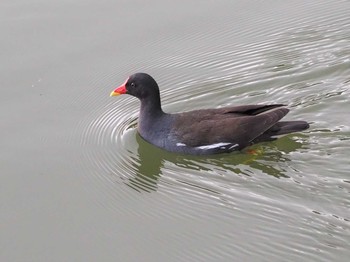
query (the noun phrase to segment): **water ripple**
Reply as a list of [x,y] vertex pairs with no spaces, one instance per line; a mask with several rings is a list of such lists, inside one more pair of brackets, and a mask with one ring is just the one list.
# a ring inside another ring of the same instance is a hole
[[[345,210],[349,203],[346,196],[349,192],[347,172],[349,167],[343,154],[348,148],[350,122],[333,113],[340,108],[348,108],[350,55],[348,32],[350,28],[344,16],[328,24],[334,16],[324,14],[322,25],[310,24],[309,17],[300,22],[298,26],[277,32],[271,32],[265,41],[246,43],[229,43],[203,48],[170,52],[163,56],[158,56],[142,68],[154,72],[161,89],[164,109],[171,112],[246,103],[287,103],[292,110],[289,115],[294,119],[305,119],[313,122],[311,128],[304,134],[294,134],[273,142],[254,146],[252,154],[247,152],[206,158],[176,155],[154,147],[141,139],[136,130],[139,101],[131,97],[106,98],[110,92],[89,90],[79,103],[86,107],[96,106],[78,125],[74,133],[74,140],[81,146],[88,175],[114,197],[120,199],[128,199],[141,193],[151,207],[156,204],[163,208],[156,214],[152,208],[143,211],[142,218],[156,218],[168,221],[193,221],[199,225],[204,225],[203,219],[198,214],[212,221],[221,221],[213,226],[217,233],[216,238],[228,244],[224,247],[215,247],[202,253],[186,254],[201,261],[206,257],[228,258],[232,247],[242,253],[259,252],[262,257],[268,252],[277,258],[289,253],[296,260],[306,255],[310,260],[320,258],[319,252],[345,248],[344,232],[348,232],[349,218]],[[174,232],[174,242],[181,243],[182,239],[199,239],[211,233],[200,227],[200,231],[192,228],[180,233]],[[111,82],[127,77],[127,72],[119,72],[96,77],[93,81],[93,86],[111,86]],[[224,232],[220,228],[242,228],[246,238],[257,240],[253,246],[239,244],[240,236],[235,235],[235,230]],[[236,34],[226,28],[214,33],[210,36],[225,39]],[[203,35],[195,33],[191,35],[184,35],[184,40],[203,41]],[[157,38],[147,46],[164,45],[169,39]],[[136,216],[140,214],[130,206],[124,210]],[[110,203],[109,209],[117,211],[119,205]],[[324,169],[315,171],[315,166],[327,165]],[[131,59],[132,68],[137,66],[137,59]],[[300,240],[287,244],[287,240],[294,239]],[[338,155],[337,166],[332,162]],[[177,210],[168,208],[170,202]],[[275,239],[273,244],[268,239]],[[103,92],[101,96],[95,94]]]

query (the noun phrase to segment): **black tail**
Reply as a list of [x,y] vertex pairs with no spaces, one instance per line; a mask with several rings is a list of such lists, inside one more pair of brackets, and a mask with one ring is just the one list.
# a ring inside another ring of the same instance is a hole
[[252,141],[252,143],[256,143],[268,141],[272,141],[276,139],[276,136],[287,134],[295,132],[299,132],[305,130],[309,128],[309,124],[305,121],[282,121],[278,122],[273,126],[261,135]]
[[297,132],[305,130],[309,128],[309,123],[308,123],[305,121],[281,121],[275,124],[275,125],[265,132],[265,134],[269,134],[271,136],[281,135],[290,133],[295,132]]

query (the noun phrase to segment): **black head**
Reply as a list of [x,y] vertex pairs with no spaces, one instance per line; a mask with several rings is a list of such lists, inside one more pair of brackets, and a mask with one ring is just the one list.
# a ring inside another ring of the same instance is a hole
[[149,75],[145,73],[136,73],[132,75],[120,86],[111,93],[111,96],[115,96],[123,94],[128,94],[136,97],[140,99],[144,99],[148,97],[159,97],[159,89],[158,85],[154,79]]

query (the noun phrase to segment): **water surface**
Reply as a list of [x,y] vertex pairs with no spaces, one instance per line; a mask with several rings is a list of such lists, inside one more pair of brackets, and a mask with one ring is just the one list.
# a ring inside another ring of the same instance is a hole
[[[275,1],[156,1],[151,4],[143,1],[31,1],[3,1],[0,7],[2,40],[0,46],[2,51],[1,76],[1,182],[0,187],[1,261],[302,261],[348,261],[350,236],[350,165],[348,154],[350,147],[350,36],[350,1],[294,1],[290,3]],[[258,144],[242,152],[206,157],[186,156],[165,152],[143,141],[136,132],[139,102],[129,95],[110,99],[109,93],[131,74],[141,71],[150,73],[159,82],[164,110],[168,112],[233,105],[261,103],[285,103],[291,110],[287,119],[302,119],[312,122],[310,130],[286,136],[274,142]]]

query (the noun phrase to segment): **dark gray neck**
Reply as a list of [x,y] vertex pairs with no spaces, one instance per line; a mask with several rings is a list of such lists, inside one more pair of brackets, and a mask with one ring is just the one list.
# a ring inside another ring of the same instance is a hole
[[140,133],[143,134],[151,132],[151,130],[155,128],[155,126],[165,113],[162,110],[161,106],[160,97],[158,96],[151,96],[153,97],[148,97],[144,99],[141,99],[141,104],[139,118],[138,128]]

